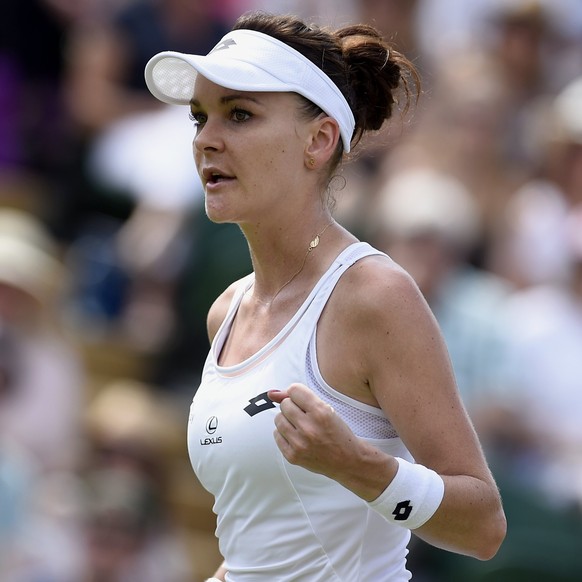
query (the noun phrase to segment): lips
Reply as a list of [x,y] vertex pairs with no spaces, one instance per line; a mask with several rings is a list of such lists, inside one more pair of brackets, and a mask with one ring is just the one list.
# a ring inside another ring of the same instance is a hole
[[217,173],[213,173],[209,178],[208,182],[211,183],[217,183],[226,179],[227,179],[224,175]]
[[203,178],[206,185],[215,185],[227,181],[234,179],[234,177],[225,173],[220,170],[216,168],[208,168],[203,170]]

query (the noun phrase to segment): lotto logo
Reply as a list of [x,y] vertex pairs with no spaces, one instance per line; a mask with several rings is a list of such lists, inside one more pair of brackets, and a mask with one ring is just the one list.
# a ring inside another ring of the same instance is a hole
[[402,501],[397,504],[392,514],[396,521],[404,521],[409,518],[413,508],[411,504],[410,505],[410,500],[405,500],[407,501]]
[[250,404],[243,409],[251,417],[263,411],[273,408],[275,408],[275,404],[269,399],[266,391],[249,400]]

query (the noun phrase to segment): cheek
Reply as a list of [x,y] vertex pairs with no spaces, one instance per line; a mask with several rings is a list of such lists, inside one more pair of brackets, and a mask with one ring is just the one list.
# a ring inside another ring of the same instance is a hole
[[287,175],[296,177],[299,169],[302,165],[304,156],[303,149],[289,139],[278,139],[278,140],[268,144],[263,148],[263,157],[265,165],[269,172],[274,172],[279,176],[283,177]]
[[260,147],[245,150],[243,168],[244,169],[248,168],[251,173],[253,183],[262,184],[272,187],[275,180],[279,186],[287,179],[286,176],[296,174],[297,167],[295,161],[291,155],[289,148],[279,142],[268,142],[264,141]]

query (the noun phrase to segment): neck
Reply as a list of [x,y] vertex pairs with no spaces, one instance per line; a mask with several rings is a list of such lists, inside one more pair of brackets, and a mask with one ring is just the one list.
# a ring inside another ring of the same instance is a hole
[[330,242],[334,237],[333,233],[337,225],[328,213],[307,226],[303,225],[285,230],[278,227],[275,234],[254,233],[247,237],[251,253],[255,275],[255,281],[252,291],[253,297],[260,303],[270,306],[277,298],[281,298],[282,292],[312,274],[314,269],[317,270],[319,262],[326,257],[326,249],[330,249]]

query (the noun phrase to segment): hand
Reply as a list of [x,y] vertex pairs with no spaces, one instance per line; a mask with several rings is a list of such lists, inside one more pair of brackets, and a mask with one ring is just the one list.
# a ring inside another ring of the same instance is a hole
[[280,413],[276,415],[274,436],[277,445],[285,458],[291,463],[305,468],[313,472],[323,474],[341,482],[340,473],[346,466],[346,461],[356,453],[360,441],[329,404],[325,403],[303,384],[291,384],[286,391],[273,390],[268,392],[268,396],[273,402],[280,403]]

